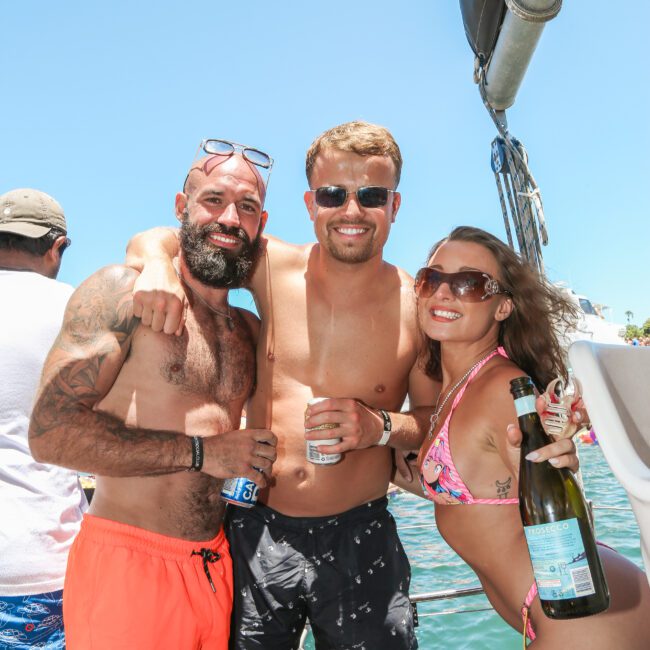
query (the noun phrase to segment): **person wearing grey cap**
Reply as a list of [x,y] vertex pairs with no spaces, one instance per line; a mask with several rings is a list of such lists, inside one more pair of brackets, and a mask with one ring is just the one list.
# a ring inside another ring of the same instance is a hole
[[0,300],[3,306],[3,317],[0,321],[0,519],[0,647],[22,648],[43,647],[55,650],[65,647],[62,613],[62,595],[68,552],[80,525],[87,503],[76,472],[36,462],[29,451],[28,428],[32,403],[46,356],[58,333],[68,299],[73,291],[72,287],[56,280],[64,250],[70,245],[64,213],[58,202],[45,193],[32,189],[16,189],[0,195]]
[[56,278],[60,267],[62,255],[71,242],[67,236],[67,228],[64,213],[58,202],[43,192],[32,189],[15,189],[0,196],[0,267],[4,270],[35,272],[52,279]]

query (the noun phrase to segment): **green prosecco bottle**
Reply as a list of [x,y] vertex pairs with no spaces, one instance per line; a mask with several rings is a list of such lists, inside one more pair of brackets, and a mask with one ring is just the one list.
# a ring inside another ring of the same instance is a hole
[[580,487],[570,470],[555,468],[547,462],[537,463],[526,460],[526,454],[552,442],[545,432],[535,408],[535,395],[532,381],[528,376],[512,379],[510,389],[514,399],[522,438],[519,480],[520,512],[542,608],[547,616],[554,619],[570,619],[596,614],[609,608],[609,591],[595,541],[589,511]]

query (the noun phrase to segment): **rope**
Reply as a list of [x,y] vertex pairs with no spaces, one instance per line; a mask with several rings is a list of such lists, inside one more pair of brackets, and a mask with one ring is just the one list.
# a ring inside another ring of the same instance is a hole
[[418,619],[440,616],[449,614],[470,613],[489,611],[494,611],[492,607],[485,607],[483,608],[461,609],[452,609],[446,610],[439,612],[434,612],[428,613],[418,614]]
[[478,70],[478,85],[483,102],[499,133],[492,143],[492,164],[509,245],[514,249],[514,242],[510,226],[511,221],[516,235],[517,246],[522,257],[543,274],[544,270],[541,246],[548,244],[548,239],[540,190],[528,166],[528,155],[521,142],[511,136],[506,125],[505,112],[496,112],[487,99],[485,89],[485,68],[480,66]]

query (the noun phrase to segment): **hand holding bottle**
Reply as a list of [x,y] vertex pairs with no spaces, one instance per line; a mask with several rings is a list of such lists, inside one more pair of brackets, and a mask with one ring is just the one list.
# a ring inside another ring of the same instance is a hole
[[[549,444],[531,451],[527,455],[527,460],[537,463],[549,462],[554,468],[566,468],[575,473],[579,470],[579,461],[575,444],[571,438],[549,439]],[[522,433],[516,423],[508,426],[507,431],[508,451],[512,467],[519,467],[520,459],[520,449],[522,442]],[[536,410],[541,419],[546,407],[546,402],[543,396],[537,396],[535,403]]]
[[522,435],[519,481],[519,508],[543,612],[550,618],[565,619],[595,614],[609,607],[609,592],[595,541],[587,504],[575,477],[565,469],[555,469],[546,463],[530,462],[529,455],[549,443],[550,439],[544,430],[536,410],[533,384],[529,376],[511,380],[511,389]]

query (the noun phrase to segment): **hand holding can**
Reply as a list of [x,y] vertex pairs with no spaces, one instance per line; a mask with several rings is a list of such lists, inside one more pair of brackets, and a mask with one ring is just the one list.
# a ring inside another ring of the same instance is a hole
[[[223,500],[231,504],[246,507],[252,507],[256,503],[260,487],[267,485],[272,465],[276,457],[276,438],[269,430],[241,429],[214,436],[215,444],[221,443],[221,452],[220,459],[224,465],[220,470],[227,476],[246,468],[250,470],[235,477],[226,479],[223,484],[220,495]],[[218,478],[224,474],[211,474]],[[251,441],[256,444],[251,445]]]
[[247,508],[253,507],[257,501],[259,487],[254,482],[244,477],[236,478],[228,479],[224,481],[220,495],[223,500],[231,504]]
[[[323,465],[334,464],[340,461],[341,457],[340,453],[327,454],[319,451],[318,446],[335,445],[341,442],[341,437],[327,439],[311,440],[306,440],[306,456],[307,460],[315,464]],[[337,428],[337,423],[325,423],[305,430],[308,431],[323,430]],[[309,399],[308,405],[312,405],[329,398],[323,397]]]

